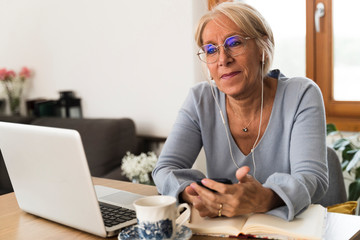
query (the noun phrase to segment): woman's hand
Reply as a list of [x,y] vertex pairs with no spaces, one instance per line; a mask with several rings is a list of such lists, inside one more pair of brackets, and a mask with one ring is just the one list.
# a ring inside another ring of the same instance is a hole
[[[199,195],[198,194],[191,185],[189,186],[187,186],[183,192],[181,194],[182,199],[186,202],[194,206],[199,212],[201,217],[209,216],[213,217],[217,216],[210,212],[201,200]],[[195,184],[198,186],[196,183],[192,183]]]
[[185,201],[192,204],[199,212],[200,216],[217,217],[219,214],[220,205],[222,205],[221,215],[230,217],[244,214],[260,212],[265,212],[283,204],[282,200],[269,188],[264,188],[261,184],[248,174],[250,168],[246,166],[245,167],[239,168],[236,173],[236,178],[240,181],[236,184],[229,185],[216,182],[210,179],[203,179],[202,183],[209,188],[216,190],[217,192],[215,193],[204,188],[194,183],[189,186],[183,191],[182,196]]

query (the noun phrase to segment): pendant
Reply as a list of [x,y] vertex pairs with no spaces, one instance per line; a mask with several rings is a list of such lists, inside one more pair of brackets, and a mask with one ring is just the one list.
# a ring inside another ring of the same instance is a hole
[[244,132],[248,132],[248,128],[246,127],[242,129]]

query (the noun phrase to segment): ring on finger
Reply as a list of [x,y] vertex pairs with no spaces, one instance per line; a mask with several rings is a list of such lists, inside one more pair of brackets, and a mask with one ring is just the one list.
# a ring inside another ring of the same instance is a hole
[[218,217],[221,217],[222,215],[223,204],[221,203],[219,204]]

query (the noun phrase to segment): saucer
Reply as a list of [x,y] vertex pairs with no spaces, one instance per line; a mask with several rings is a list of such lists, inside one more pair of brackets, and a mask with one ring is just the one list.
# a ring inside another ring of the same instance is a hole
[[[140,238],[137,230],[138,226],[136,225],[132,225],[132,226],[125,228],[120,232],[118,236],[118,240],[140,240]],[[192,233],[191,229],[183,225],[182,225],[178,231],[176,233],[174,240],[187,240],[191,238],[192,234]]]

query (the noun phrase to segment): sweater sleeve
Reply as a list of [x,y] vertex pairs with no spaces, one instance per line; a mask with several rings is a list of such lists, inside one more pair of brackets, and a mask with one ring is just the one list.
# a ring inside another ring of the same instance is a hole
[[328,187],[328,179],[326,153],[326,130],[325,115],[322,97],[320,90],[314,83],[309,84],[301,84],[297,92],[292,96],[298,96],[297,100],[298,104],[294,115],[290,137],[289,148],[290,174],[286,173],[276,172],[270,176],[263,185],[270,188],[280,196],[285,203],[285,206],[274,209],[267,213],[278,216],[291,221],[295,216],[303,211],[312,203],[316,202],[324,196]]

